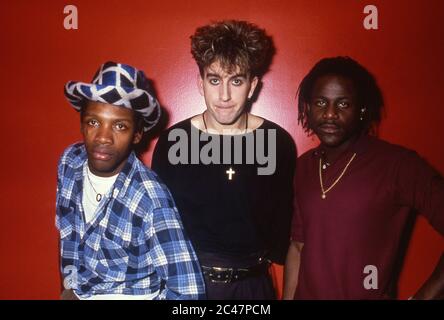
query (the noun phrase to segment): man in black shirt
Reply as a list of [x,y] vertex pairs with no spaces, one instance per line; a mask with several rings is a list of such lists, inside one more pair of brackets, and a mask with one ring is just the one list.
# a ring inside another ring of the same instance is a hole
[[272,299],[276,297],[269,271],[270,262],[283,264],[289,242],[289,233],[292,210],[292,183],[296,153],[293,140],[285,130],[272,122],[249,113],[261,76],[267,71],[274,50],[271,39],[263,30],[248,22],[227,20],[200,27],[191,38],[193,56],[199,66],[198,87],[205,100],[206,110],[202,113],[178,123],[161,135],[154,151],[152,167],[170,189],[180,211],[185,228],[196,250],[205,277],[207,297],[211,299]]

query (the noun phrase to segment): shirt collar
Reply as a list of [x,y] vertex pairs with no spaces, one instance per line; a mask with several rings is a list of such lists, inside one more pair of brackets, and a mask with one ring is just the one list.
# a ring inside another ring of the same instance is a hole
[[[129,156],[124,166],[120,172],[117,178],[112,191],[111,197],[115,198],[118,196],[121,198],[125,196],[131,181],[133,175],[136,169],[138,159],[137,158],[134,151],[132,151]],[[83,180],[83,166],[87,158],[86,148],[83,143],[78,149],[74,151],[75,156],[72,163],[72,168],[77,172],[76,179]]]
[[132,151],[129,156],[124,166],[118,176],[115,183],[113,192],[112,196],[115,198],[119,197],[120,198],[124,197],[130,185],[133,176],[136,170],[138,160],[136,156],[134,151]]
[[[348,149],[344,151],[344,155],[346,153],[355,153],[358,155],[362,154],[366,152],[373,141],[376,138],[367,134],[363,134],[358,137],[358,138]],[[317,147],[313,149],[312,153],[312,157],[319,158],[322,154],[323,152],[320,144]]]

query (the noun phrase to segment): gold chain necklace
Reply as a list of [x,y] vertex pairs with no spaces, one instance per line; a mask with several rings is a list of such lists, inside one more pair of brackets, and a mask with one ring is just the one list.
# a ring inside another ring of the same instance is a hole
[[326,193],[328,192],[338,183],[345,173],[349,166],[356,156],[356,153],[354,153],[351,158],[348,162],[347,164],[340,175],[333,183],[329,188],[325,189],[324,188],[322,177],[322,158],[319,159],[319,172],[320,184],[322,193],[321,197],[322,199],[326,199]]

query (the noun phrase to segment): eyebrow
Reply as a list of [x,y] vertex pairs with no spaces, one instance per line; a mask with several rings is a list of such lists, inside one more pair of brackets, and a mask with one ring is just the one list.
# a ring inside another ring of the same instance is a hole
[[[86,112],[84,114],[83,112],[83,117],[89,117],[104,118],[94,113]],[[110,119],[111,121],[115,122],[124,121],[128,121],[130,122],[134,119],[130,118],[116,118],[114,119]],[[108,120],[109,120],[109,118],[105,119]]]
[[[312,99],[320,99],[318,98],[327,99],[329,98],[323,95],[318,95],[316,96],[312,96]],[[347,96],[341,96],[339,97],[338,97],[334,100],[350,99],[354,98],[350,96],[351,97]]]
[[[236,74],[230,77],[230,79],[242,77],[243,78],[247,78],[246,74],[242,73],[238,73],[240,74]],[[215,77],[220,78],[222,77],[218,74],[216,73],[212,73],[210,72],[206,74],[206,77]]]

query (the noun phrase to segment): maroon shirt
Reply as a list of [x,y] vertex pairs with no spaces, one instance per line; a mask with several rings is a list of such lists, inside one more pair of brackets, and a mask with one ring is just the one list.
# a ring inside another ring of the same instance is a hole
[[[292,239],[304,243],[302,252],[298,286],[295,295],[295,299],[382,299],[395,297],[397,265],[405,242],[401,241],[406,234],[408,224],[415,209],[423,215],[438,232],[444,235],[444,181],[441,175],[431,167],[414,152],[369,136],[362,136],[333,164],[322,171],[325,190],[338,178],[354,152],[356,156],[341,179],[326,195],[326,199],[322,199],[319,175],[320,148],[310,150],[298,159],[295,180],[295,202],[296,208],[293,219]],[[377,289],[365,289],[364,280],[369,274],[364,272],[364,268],[369,265],[375,266],[377,270]]]

